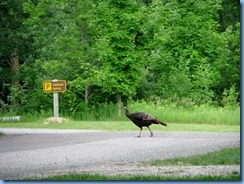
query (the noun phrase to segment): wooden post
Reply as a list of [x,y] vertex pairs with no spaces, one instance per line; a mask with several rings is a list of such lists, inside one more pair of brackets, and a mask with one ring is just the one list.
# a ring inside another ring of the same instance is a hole
[[[59,117],[59,97],[58,92],[53,92],[53,103],[54,113],[54,117]],[[59,79],[56,79],[52,80],[52,82],[57,82],[58,80]]]
[[53,95],[53,99],[54,113],[54,117],[59,117],[59,99],[58,92],[54,92]]

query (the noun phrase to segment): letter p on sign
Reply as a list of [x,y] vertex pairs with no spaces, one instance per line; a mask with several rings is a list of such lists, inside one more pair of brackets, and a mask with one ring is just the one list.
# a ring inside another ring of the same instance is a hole
[[44,91],[51,91],[52,89],[52,83],[50,82],[46,82],[48,83],[44,83]]

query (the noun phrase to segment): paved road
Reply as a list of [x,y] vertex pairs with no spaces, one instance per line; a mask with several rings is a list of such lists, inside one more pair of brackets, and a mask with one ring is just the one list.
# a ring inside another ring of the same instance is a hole
[[96,168],[124,165],[130,163],[139,163],[159,159],[173,158],[174,157],[192,155],[218,150],[223,148],[240,146],[240,133],[214,133],[192,132],[154,132],[154,137],[151,138],[148,131],[143,131],[141,138],[135,138],[139,131],[117,132],[99,131],[57,130],[25,129],[8,129],[0,128],[0,132],[5,134],[0,136],[0,179],[4,180],[21,179],[36,176],[38,177],[52,174],[70,172],[79,172],[85,170],[96,171]]

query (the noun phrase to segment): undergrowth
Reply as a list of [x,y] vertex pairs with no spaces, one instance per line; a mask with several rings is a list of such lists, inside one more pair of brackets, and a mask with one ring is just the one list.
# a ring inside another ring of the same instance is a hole
[[[212,105],[206,105],[197,106],[199,105],[187,106],[179,106],[173,103],[168,105],[161,105],[152,103],[142,102],[135,102],[128,105],[129,111],[132,112],[145,112],[151,114],[155,116],[159,119],[168,123],[191,124],[198,124],[221,125],[240,125],[240,107],[236,106],[227,107],[216,107]],[[125,116],[123,108],[121,117],[118,117],[117,110],[117,105],[113,104],[104,104],[103,106],[80,109],[80,111],[75,113],[64,113],[61,108],[60,117],[65,117],[75,121],[128,121],[128,118]],[[52,109],[40,112],[30,112],[21,114],[21,122],[35,122],[53,116]],[[0,116],[10,116],[17,115],[9,113],[0,115]]]

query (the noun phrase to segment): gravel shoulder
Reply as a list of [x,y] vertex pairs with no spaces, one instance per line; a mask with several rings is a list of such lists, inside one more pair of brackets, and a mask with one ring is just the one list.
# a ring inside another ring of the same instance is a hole
[[[112,176],[119,175],[121,176],[126,175],[139,176],[137,175],[150,176],[169,176],[178,177],[193,176],[203,175],[218,176],[227,176],[231,174],[240,174],[240,166],[236,165],[229,165],[207,166],[145,166],[138,164],[130,164],[126,165],[103,166],[94,168],[87,168],[80,171],[76,171],[76,173],[94,173],[98,174]],[[57,174],[65,174],[63,173],[54,173]]]

